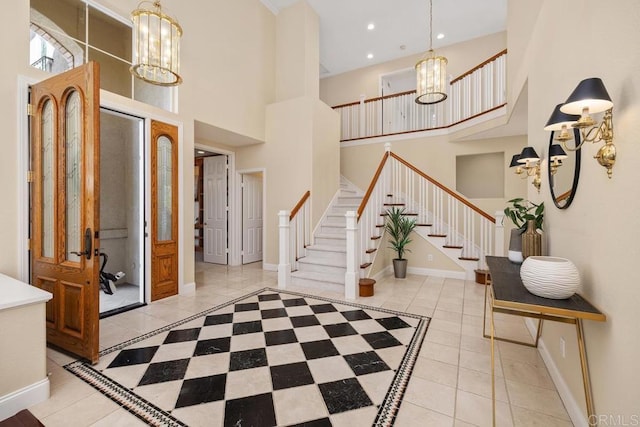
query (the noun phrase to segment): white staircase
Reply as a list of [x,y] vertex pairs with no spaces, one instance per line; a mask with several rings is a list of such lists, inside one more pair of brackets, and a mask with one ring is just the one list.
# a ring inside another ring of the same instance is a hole
[[311,245],[305,247],[305,254],[297,260],[298,270],[291,272],[291,283],[300,286],[317,288],[329,291],[344,292],[346,265],[346,223],[345,212],[350,211],[357,211],[363,196],[359,190],[345,180],[341,178],[341,186],[339,194],[326,212],[315,232]]

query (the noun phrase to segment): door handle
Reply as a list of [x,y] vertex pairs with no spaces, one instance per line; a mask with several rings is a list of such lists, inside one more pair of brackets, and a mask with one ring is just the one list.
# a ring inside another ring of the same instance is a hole
[[81,252],[72,251],[69,253],[76,255],[80,257],[85,256],[87,260],[90,260],[92,255],[92,247],[93,237],[92,233],[91,228],[87,228],[85,231],[84,238],[84,244],[85,250]]

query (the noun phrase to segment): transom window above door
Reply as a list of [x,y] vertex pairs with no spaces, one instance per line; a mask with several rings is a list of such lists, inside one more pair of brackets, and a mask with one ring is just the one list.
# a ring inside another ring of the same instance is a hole
[[175,111],[173,100],[177,89],[152,85],[132,76],[129,71],[132,59],[132,33],[131,22],[92,2],[81,0],[30,0],[30,64],[34,67],[55,74],[68,70],[90,61],[94,61],[100,63],[100,85],[101,89],[170,111]]

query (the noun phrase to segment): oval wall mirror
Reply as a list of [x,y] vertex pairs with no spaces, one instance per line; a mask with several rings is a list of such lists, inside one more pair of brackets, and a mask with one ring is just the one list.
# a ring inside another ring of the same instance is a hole
[[579,179],[580,169],[581,149],[574,149],[580,144],[580,133],[578,129],[573,129],[573,133],[568,133],[574,137],[566,141],[564,145],[559,141],[557,141],[553,138],[560,133],[555,131],[551,133],[547,158],[547,168],[551,194],[553,200],[556,207],[560,209],[566,209],[571,204],[576,192]]

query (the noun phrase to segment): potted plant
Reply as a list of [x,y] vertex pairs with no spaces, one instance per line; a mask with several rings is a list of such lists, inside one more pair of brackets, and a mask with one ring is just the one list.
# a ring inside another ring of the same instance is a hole
[[[516,228],[511,230],[510,241],[508,255],[509,259],[513,262],[519,263],[523,262],[522,243],[523,239],[522,237],[529,227],[531,232],[537,235],[536,230],[543,230],[544,207],[544,203],[536,204],[522,198],[516,198],[508,201],[509,205],[504,210],[505,216],[511,219]],[[538,244],[538,251],[541,245]]]
[[406,278],[407,261],[403,256],[406,251],[411,252],[406,247],[411,241],[410,234],[416,226],[416,220],[406,216],[404,208],[393,207],[387,210],[385,225],[385,231],[389,233],[389,238],[390,248],[394,249],[397,254],[397,258],[393,259],[394,275],[397,278]]

